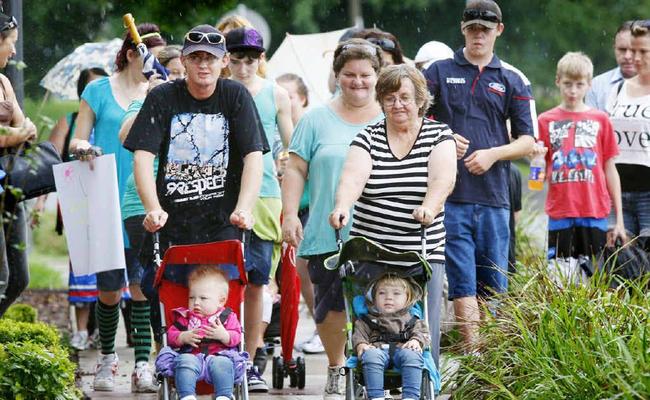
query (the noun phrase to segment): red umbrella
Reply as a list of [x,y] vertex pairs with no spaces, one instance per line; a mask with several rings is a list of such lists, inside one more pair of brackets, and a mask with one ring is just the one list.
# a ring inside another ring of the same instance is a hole
[[280,285],[281,301],[280,331],[281,339],[282,355],[286,366],[292,359],[292,355],[299,315],[298,308],[299,306],[301,281],[296,269],[296,251],[294,247],[283,242],[282,248]]

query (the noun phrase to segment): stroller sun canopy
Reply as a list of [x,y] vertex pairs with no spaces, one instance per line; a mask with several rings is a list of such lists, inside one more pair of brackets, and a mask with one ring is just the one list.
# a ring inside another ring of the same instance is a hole
[[353,237],[344,243],[339,254],[330,257],[326,259],[324,264],[326,269],[335,270],[349,261],[388,262],[409,262],[413,264],[418,264],[422,267],[425,280],[429,280],[431,276],[431,267],[427,261],[418,253],[413,251],[401,252],[397,252],[389,249],[377,243],[362,237]]

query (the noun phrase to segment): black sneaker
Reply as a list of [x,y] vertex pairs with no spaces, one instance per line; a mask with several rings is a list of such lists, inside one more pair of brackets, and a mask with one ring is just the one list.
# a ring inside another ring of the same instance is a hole
[[267,363],[267,356],[266,351],[262,348],[257,348],[254,356],[253,363],[260,375],[264,374]]
[[248,388],[249,392],[265,393],[269,390],[267,385],[263,378],[260,375],[255,366],[252,366],[248,369],[247,374]]

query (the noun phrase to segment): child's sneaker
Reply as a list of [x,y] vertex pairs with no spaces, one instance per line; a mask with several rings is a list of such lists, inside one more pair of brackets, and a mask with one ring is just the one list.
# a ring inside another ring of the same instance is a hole
[[116,353],[102,355],[98,361],[96,368],[96,372],[93,384],[94,391],[114,391],[114,382],[118,367],[118,357]]
[[146,361],[141,361],[136,363],[134,370],[131,377],[131,393],[156,393],[158,390],[158,385],[156,380],[154,379],[153,374],[149,365]]
[[70,342],[70,346],[75,349],[79,351],[82,351],[87,349],[89,344],[88,332],[86,331],[77,331],[73,336]]
[[247,372],[248,388],[249,392],[260,392],[265,393],[269,390],[267,385],[264,379],[260,375],[256,367],[254,366],[250,366]]

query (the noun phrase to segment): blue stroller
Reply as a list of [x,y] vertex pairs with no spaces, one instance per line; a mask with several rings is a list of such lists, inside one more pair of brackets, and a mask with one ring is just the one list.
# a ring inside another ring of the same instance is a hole
[[[431,267],[424,257],[425,239],[423,235],[423,255],[412,251],[401,253],[395,252],[364,238],[358,237],[352,238],[343,244],[337,230],[337,240],[340,253],[325,260],[325,268],[332,270],[338,270],[342,281],[346,315],[346,335],[347,333],[345,374],[346,380],[346,400],[367,399],[367,396],[361,363],[357,358],[352,342],[354,321],[368,312],[366,301],[366,287],[377,278],[386,274],[392,274],[416,282],[423,296],[409,309],[412,315],[420,319],[427,320],[427,306],[426,301],[427,283],[431,275]],[[429,348],[425,348],[423,352],[424,364],[420,394],[420,399],[433,400],[441,385],[440,376]],[[401,387],[401,372],[392,367],[384,372],[384,389],[394,389]],[[401,262],[415,267],[401,267],[381,262]]]

